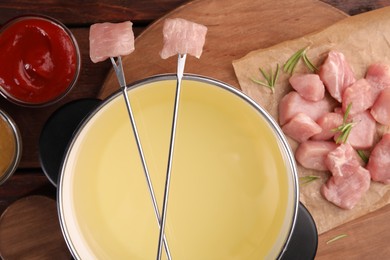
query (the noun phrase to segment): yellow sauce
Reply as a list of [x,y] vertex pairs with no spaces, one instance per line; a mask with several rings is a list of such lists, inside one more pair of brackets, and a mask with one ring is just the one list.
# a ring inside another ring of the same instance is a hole
[[[283,246],[291,224],[293,211],[290,205],[294,197],[290,177],[275,136],[271,129],[254,108],[226,90],[195,81],[184,81],[180,107],[167,214],[166,235],[173,259],[254,259],[275,258]],[[75,143],[68,159],[63,184],[63,200],[70,199],[71,207],[64,207],[68,223],[73,221],[76,231],[82,233],[81,242],[99,259],[156,259],[158,239],[158,226],[123,99],[121,95],[103,108],[86,126]],[[152,83],[129,91],[144,151],[158,203],[161,209],[165,181],[172,116],[175,80]],[[80,245],[73,236],[72,243]]]
[[16,154],[16,142],[14,133],[11,127],[4,117],[0,114],[0,181],[9,171],[9,169],[11,165],[14,161]]

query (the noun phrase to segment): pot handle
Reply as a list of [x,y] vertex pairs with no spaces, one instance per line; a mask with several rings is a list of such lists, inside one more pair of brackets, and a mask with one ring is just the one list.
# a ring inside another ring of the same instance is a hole
[[310,213],[300,201],[299,203],[297,218],[295,226],[292,232],[292,235],[286,249],[280,258],[280,259],[284,260],[291,259],[314,259],[317,251],[318,243],[318,235],[316,226],[314,221]]
[[69,143],[72,139],[75,132],[81,124],[88,116],[102,101],[98,99],[87,98],[89,99],[81,99],[72,101],[58,108],[49,118],[44,125],[39,138],[39,157],[41,166],[43,171],[53,185],[57,187],[58,176],[60,172],[60,168]]

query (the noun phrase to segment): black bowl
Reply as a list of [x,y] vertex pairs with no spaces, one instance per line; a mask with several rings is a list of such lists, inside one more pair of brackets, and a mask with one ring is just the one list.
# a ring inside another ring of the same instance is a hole
[[69,142],[72,138],[75,131],[83,120],[102,100],[97,99],[80,99],[68,103],[56,110],[49,118],[46,122],[41,133],[39,141],[39,154],[41,166],[45,174],[53,185],[56,187],[62,161]]

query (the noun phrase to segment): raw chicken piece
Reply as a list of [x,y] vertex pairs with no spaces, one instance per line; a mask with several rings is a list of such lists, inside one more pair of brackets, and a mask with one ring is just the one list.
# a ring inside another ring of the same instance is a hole
[[134,36],[132,28],[132,23],[129,21],[119,23],[101,23],[93,24],[90,28],[89,38],[90,46],[90,56],[91,60],[95,63],[105,60],[110,57],[117,57],[127,55],[134,51]]
[[298,113],[297,115],[292,118],[289,122],[282,127],[283,132],[295,140],[299,142],[303,142],[306,141],[312,136],[321,132],[322,130],[320,126],[308,116],[306,114],[302,113]]
[[357,153],[350,144],[346,143],[347,144],[342,144],[333,151],[329,152],[325,160],[325,163],[328,169],[332,172],[332,176],[336,177],[336,183],[337,181],[337,177],[348,177],[353,174],[362,163],[360,158]]
[[368,67],[367,72],[365,77],[370,84],[372,85],[374,94],[374,99],[377,99],[376,98],[383,89],[388,88],[390,87],[390,66],[386,64],[381,64],[377,63],[379,64],[373,64]]
[[370,184],[370,175],[369,171],[362,167],[363,162],[350,144],[346,143],[347,144],[342,144],[328,154],[325,160],[326,165],[332,174],[328,182],[321,187],[321,194],[329,201],[342,208],[349,209],[353,208],[363,195],[368,189]]
[[325,92],[325,87],[323,83],[317,74],[293,74],[289,79],[289,81],[291,85],[301,96],[307,100],[312,101],[318,101],[324,98]]
[[369,161],[367,165],[367,168],[370,172],[372,179],[376,181],[382,182],[386,184],[390,184],[390,133],[383,135],[382,139],[376,144],[369,158]]
[[171,19],[167,18],[164,23],[163,32],[164,41],[164,45],[162,50],[160,54],[161,58],[165,59],[174,55],[183,54],[189,54],[194,56],[200,58],[203,48],[207,31],[207,27],[203,25],[188,21],[184,19],[178,18]]
[[281,100],[279,104],[279,121],[281,125],[283,125],[293,118],[293,117],[299,113],[304,113],[308,116],[315,121],[324,114],[331,111],[332,106],[329,101],[325,98],[319,101],[313,102],[314,101],[309,101],[303,98],[295,91],[291,91],[291,92],[284,96]]
[[342,114],[334,112],[329,112],[320,117],[316,122],[321,128],[322,130],[320,133],[315,135],[311,137],[312,140],[323,141],[331,139],[335,135],[335,131],[332,130],[336,128],[339,126],[343,123],[343,118]]
[[347,62],[344,55],[342,53],[334,51],[330,51],[327,58],[321,67],[319,73],[320,78],[329,92],[331,96],[341,103],[344,90],[349,86],[356,81],[352,70],[350,66]]
[[[374,143],[374,139],[376,131],[376,124],[375,120],[368,111],[365,111],[350,118],[354,125],[352,129],[347,140],[347,141],[354,149],[361,150],[368,149],[372,147]],[[336,132],[335,139],[336,141],[339,134],[337,134]]]
[[386,125],[390,125],[390,88],[389,88],[382,90],[374,104],[370,112],[374,119],[381,124]]
[[308,169],[318,170],[323,171],[329,170],[328,169],[325,163],[325,160],[329,152],[337,148],[339,146],[333,142],[329,141],[312,141],[308,140],[308,141],[301,143],[298,147],[295,153],[295,157],[298,162],[304,167]]
[[351,116],[362,112],[372,107],[375,101],[373,90],[370,84],[367,80],[363,78],[358,80],[350,86],[346,88],[343,94],[342,105],[343,111],[345,112],[349,104],[352,104],[349,113]]
[[321,194],[329,201],[341,208],[346,209],[351,209],[355,206],[370,187],[370,172],[361,166],[358,166],[353,174],[348,175],[344,177],[330,177],[326,184],[322,185],[321,190]]

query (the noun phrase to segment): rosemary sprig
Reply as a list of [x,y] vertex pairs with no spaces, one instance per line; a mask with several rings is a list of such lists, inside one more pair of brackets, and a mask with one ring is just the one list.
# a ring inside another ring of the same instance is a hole
[[334,242],[340,239],[347,237],[347,235],[346,234],[343,234],[339,235],[327,241],[326,244],[329,244]]
[[344,115],[343,120],[343,124],[338,127],[331,130],[335,132],[340,132],[340,135],[337,137],[336,142],[337,144],[346,142],[352,129],[355,124],[352,122],[347,122],[348,117],[350,110],[352,106],[352,103],[350,103],[347,108]]
[[292,74],[299,60],[302,58],[305,64],[311,72],[315,72],[319,70],[318,69],[309,59],[306,54],[308,47],[307,47],[299,50],[289,58],[286,62],[283,67],[284,72],[291,74]]
[[318,69],[308,58],[305,52],[302,57],[304,62],[311,72],[317,72],[318,70]]
[[352,122],[341,125],[337,129],[337,131],[341,132],[339,133],[341,134],[337,137],[336,142],[337,144],[344,143],[346,142],[352,129],[354,125]]
[[308,176],[304,176],[299,178],[300,184],[303,185],[311,182],[316,180],[320,178],[319,176],[309,175]]
[[260,71],[265,81],[262,81],[251,78],[252,81],[258,84],[268,88],[271,89],[272,93],[274,93],[274,90],[276,82],[279,76],[279,70],[280,72],[279,65],[278,63],[275,70],[274,74],[271,67],[270,73],[267,74],[262,68],[259,68]]
[[357,150],[357,152],[359,156],[363,161],[364,163],[368,163],[368,160],[369,158],[364,151],[360,150]]
[[298,62],[302,56],[302,55],[306,48],[304,48],[299,50],[289,58],[286,62],[283,67],[284,72],[286,72],[290,74],[292,74]]

